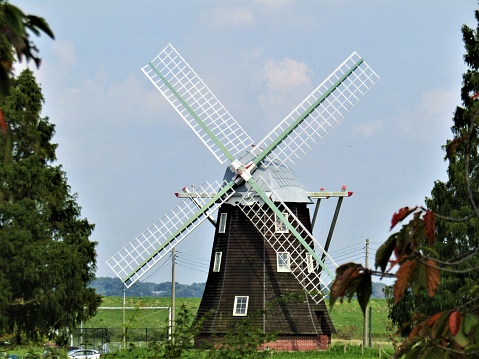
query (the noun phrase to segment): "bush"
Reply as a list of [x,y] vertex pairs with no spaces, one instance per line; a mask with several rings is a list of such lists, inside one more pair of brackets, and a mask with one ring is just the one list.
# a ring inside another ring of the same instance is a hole
[[337,334],[336,334],[338,339],[348,340],[352,340],[355,336],[356,335],[357,327],[355,326],[342,325],[341,328],[337,328]]

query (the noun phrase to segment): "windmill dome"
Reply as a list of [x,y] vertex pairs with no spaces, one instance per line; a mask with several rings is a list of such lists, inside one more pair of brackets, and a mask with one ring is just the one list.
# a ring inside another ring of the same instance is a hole
[[[307,196],[307,192],[305,187],[293,170],[282,164],[272,163],[266,167],[262,164],[253,172],[252,176],[257,183],[260,176],[272,189],[283,202],[306,203],[312,203],[311,199]],[[236,193],[227,203],[235,204],[239,201],[239,197],[243,196],[249,189],[248,183],[244,182],[235,189]],[[250,152],[248,152],[240,158],[240,163],[247,164],[256,157]],[[230,169],[227,169],[224,176],[224,180],[228,182],[235,176]],[[278,198],[272,197],[273,202],[277,202]]]

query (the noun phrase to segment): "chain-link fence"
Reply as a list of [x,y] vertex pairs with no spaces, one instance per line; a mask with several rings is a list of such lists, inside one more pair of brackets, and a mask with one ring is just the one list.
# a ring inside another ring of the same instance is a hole
[[167,340],[169,335],[167,326],[162,328],[76,328],[71,334],[70,345],[76,347],[99,349],[101,353],[107,353],[108,351],[126,347],[134,346],[139,347],[147,346],[150,342]]

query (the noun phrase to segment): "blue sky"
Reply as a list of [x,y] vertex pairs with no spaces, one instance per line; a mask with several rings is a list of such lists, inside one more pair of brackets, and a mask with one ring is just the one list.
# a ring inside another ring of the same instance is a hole
[[[460,103],[464,48],[460,29],[463,23],[475,28],[474,10],[478,7],[476,0],[446,1],[433,0],[373,1],[293,1],[283,0],[227,1],[14,1],[24,12],[45,17],[56,35],[55,42],[46,37],[36,38],[43,64],[36,73],[46,100],[43,112],[56,126],[55,142],[59,144],[58,161],[66,172],[72,192],[77,192],[83,215],[97,227],[91,239],[98,242],[98,276],[115,276],[105,262],[141,232],[179,203],[174,194],[183,187],[221,179],[224,169],[139,70],[171,42],[249,135],[258,142],[351,53],[356,50],[381,78],[373,88],[330,133],[293,167],[308,189],[334,191],[344,185],[355,194],[344,201],[331,247],[331,255],[339,263],[352,260],[364,262],[364,242],[367,237],[371,242],[371,264],[375,250],[389,235],[390,218],[400,207],[422,205],[435,180],[445,180],[447,167],[441,147],[449,137],[453,112]],[[182,283],[205,282],[213,236],[213,227],[207,222],[180,245],[176,280]],[[324,244],[336,203],[330,200],[322,203],[314,236]],[[170,263],[166,260],[142,279],[159,282],[170,280]]]

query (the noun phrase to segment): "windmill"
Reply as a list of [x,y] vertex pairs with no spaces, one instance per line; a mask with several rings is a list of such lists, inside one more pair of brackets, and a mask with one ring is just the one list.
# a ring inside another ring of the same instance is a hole
[[[351,194],[345,191],[331,192],[307,192],[301,182],[290,168],[322,138],[380,78],[355,51],[342,64],[261,141],[255,144],[171,44],[168,44],[155,59],[141,69],[144,73],[221,164],[229,164],[223,180],[184,189],[176,195],[184,201],[142,233],[106,262],[128,288],[137,281],[197,227],[207,219],[215,225],[215,234],[208,277],[204,294],[198,312],[198,317],[211,310],[214,314],[205,321],[195,344],[226,332],[235,323],[258,310],[268,309],[269,314],[255,317],[254,322],[266,331],[278,329],[281,333],[276,349],[315,349],[326,346],[335,330],[323,300],[328,295],[328,286],[333,279],[336,265],[327,252],[313,237],[311,220],[307,206],[315,199],[338,197],[339,201]],[[286,301],[280,299],[293,292],[300,293],[299,297]],[[216,211],[218,220],[213,219]]]

